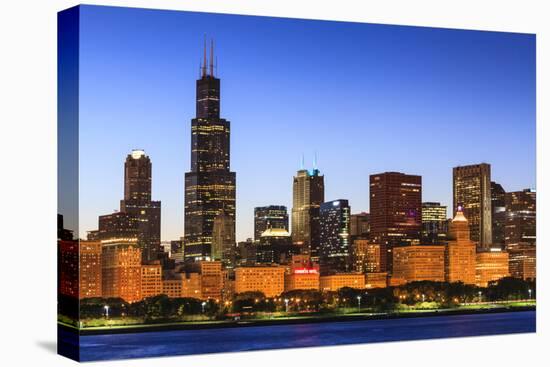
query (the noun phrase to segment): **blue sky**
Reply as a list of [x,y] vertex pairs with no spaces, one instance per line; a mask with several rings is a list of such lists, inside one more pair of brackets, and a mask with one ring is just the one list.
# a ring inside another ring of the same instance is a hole
[[190,169],[190,121],[195,112],[195,86],[205,33],[215,39],[222,93],[221,115],[232,122],[231,149],[231,169],[237,172],[237,241],[253,236],[253,207],[274,204],[291,206],[293,177],[304,153],[307,166],[311,166],[316,151],[318,167],[325,176],[325,200],[348,199],[353,212],[369,211],[368,175],[390,170],[423,175],[423,201],[437,201],[452,206],[452,166],[484,162],[492,164],[492,178],[509,191],[535,187],[535,35],[258,17],[105,7],[83,6],[81,15],[80,58],[80,233],[97,228],[97,216],[116,210],[123,195],[123,162],[132,148],[144,149],[153,162],[153,199],[162,201],[162,240],[176,239],[183,235],[183,174]]

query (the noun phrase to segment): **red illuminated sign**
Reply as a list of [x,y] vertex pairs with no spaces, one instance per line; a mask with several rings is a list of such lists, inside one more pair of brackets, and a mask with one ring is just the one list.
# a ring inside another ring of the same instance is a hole
[[316,274],[318,273],[317,269],[311,268],[299,268],[294,270],[294,274]]

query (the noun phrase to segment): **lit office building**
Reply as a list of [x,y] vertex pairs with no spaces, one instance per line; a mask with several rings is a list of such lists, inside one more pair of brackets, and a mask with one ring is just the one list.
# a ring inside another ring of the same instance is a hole
[[335,273],[351,271],[351,246],[349,233],[350,229],[350,207],[347,200],[341,199],[323,203],[320,208],[320,234],[319,261],[321,268],[321,273],[324,275],[331,273]]
[[352,250],[353,248],[352,254],[354,271],[360,273],[364,273],[368,272],[372,273],[376,273],[381,271],[381,264],[380,260],[381,256],[380,249],[380,245],[372,243],[368,240],[364,239],[357,239],[353,241]]
[[470,229],[469,224],[460,207],[459,207],[450,225],[449,238],[445,248],[445,278],[447,282],[462,282],[465,284],[476,284],[476,244],[470,238]]
[[492,244],[504,245],[505,241],[506,210],[506,193],[502,186],[495,182],[491,181],[491,200],[492,222]]
[[421,244],[442,244],[446,238],[448,230],[447,207],[437,202],[424,202],[422,205],[422,237]]
[[141,290],[142,298],[147,298],[156,296],[163,293],[162,272],[162,267],[159,261],[155,261],[148,264],[143,264],[141,267]]
[[492,250],[483,251],[476,253],[476,285],[482,287],[487,287],[490,282],[499,280],[499,279],[510,276],[509,269],[509,254],[505,251],[490,249]]
[[220,79],[215,77],[214,68],[213,43],[210,54],[210,63],[208,68],[205,46],[200,78],[196,83],[196,116],[191,122],[191,170],[185,174],[184,247],[185,260],[209,260],[212,255],[212,247],[214,224],[214,220],[223,209],[233,220],[234,227],[235,219],[236,174],[230,170],[230,122],[220,117]]
[[246,292],[262,292],[267,297],[272,297],[279,296],[284,290],[284,280],[285,268],[278,266],[256,266],[252,267],[241,267],[235,269],[235,293],[238,294]]
[[285,291],[298,290],[319,290],[320,283],[320,273],[318,264],[312,262],[308,255],[294,255],[291,260],[289,268],[285,276]]
[[276,205],[269,205],[271,206],[258,207],[254,208],[254,240],[259,241],[261,236],[268,228],[283,229],[289,232],[289,223],[288,214],[286,206]]
[[293,179],[293,190],[292,225],[291,229],[293,244],[300,246],[302,253],[308,254],[314,259],[318,259],[318,253],[320,229],[319,224],[319,214],[320,206],[324,201],[324,177],[317,168],[310,171],[302,169],[298,171],[296,176]]
[[390,272],[393,264],[392,257],[392,250],[395,246],[419,244],[421,236],[421,214],[422,180],[421,176],[407,174],[396,172],[387,172],[370,176],[370,240],[381,245],[381,270]]
[[536,241],[536,191],[529,189],[521,191],[506,193],[506,214],[505,237],[505,242],[507,246],[512,246],[524,243],[528,244],[535,245]]
[[250,237],[246,241],[242,241],[237,243],[236,251],[236,267],[243,266],[253,266],[256,262],[256,257],[257,245]]
[[75,298],[79,297],[79,240],[58,240],[58,290],[59,294]]
[[80,260],[79,271],[80,276],[79,281],[79,298],[81,299],[85,298],[102,297],[102,263],[101,259],[102,255],[102,247],[100,241],[88,241],[80,240],[80,247],[79,256]]
[[366,273],[365,276],[365,288],[369,289],[376,288],[383,288],[387,287],[388,280],[388,276],[386,272],[372,272],[370,273]]
[[394,248],[393,261],[393,277],[403,279],[407,282],[422,281],[434,281],[441,282],[445,281],[445,246],[437,245],[413,245]]
[[259,242],[256,245],[256,262],[263,264],[287,264],[293,255],[300,253],[300,246],[292,244],[291,235],[284,228],[269,228],[261,234]]
[[492,233],[491,178],[491,165],[482,162],[482,164],[454,167],[453,170],[453,214],[455,216],[458,206],[462,206],[465,216],[468,220],[470,227],[470,235],[472,240],[477,243],[478,249],[487,251],[492,243]]
[[235,227],[234,218],[223,209],[214,219],[212,242],[212,247],[211,258],[214,260],[218,260],[228,267],[232,267],[235,261]]
[[219,261],[201,261],[200,264],[201,296],[204,299],[209,299],[220,300],[222,295],[223,282],[222,263]]
[[339,273],[337,274],[326,275],[320,277],[320,290],[325,292],[332,291],[337,291],[342,288],[346,287],[358,289],[365,289],[365,274],[359,273]]
[[506,251],[509,253],[509,267],[510,275],[513,277],[525,280],[532,280],[536,279],[536,246],[526,243],[521,243],[521,244],[509,246]]
[[130,239],[128,240],[113,240],[106,242],[102,242],[102,289],[104,298],[121,298],[130,303],[142,300],[141,285],[141,264],[142,260],[141,256],[142,252],[137,243],[137,239]]

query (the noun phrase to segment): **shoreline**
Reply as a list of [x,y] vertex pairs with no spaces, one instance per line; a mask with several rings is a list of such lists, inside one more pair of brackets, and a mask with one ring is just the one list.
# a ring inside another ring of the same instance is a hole
[[183,330],[196,330],[230,328],[303,324],[358,321],[377,320],[407,318],[430,317],[459,315],[482,314],[514,312],[532,311],[536,311],[536,305],[534,306],[524,306],[478,309],[450,309],[429,311],[409,312],[396,312],[380,314],[357,314],[322,316],[319,315],[293,318],[269,319],[256,319],[233,321],[234,320],[222,321],[211,321],[203,323],[193,324],[182,322],[159,324],[144,324],[110,328],[84,329],[80,329],[58,322],[58,328],[77,333],[81,336],[121,334],[166,331]]

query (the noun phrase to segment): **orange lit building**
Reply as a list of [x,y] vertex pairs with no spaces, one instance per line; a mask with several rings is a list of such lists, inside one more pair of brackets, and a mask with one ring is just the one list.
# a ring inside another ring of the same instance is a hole
[[205,299],[209,299],[220,300],[222,296],[223,280],[222,265],[222,261],[200,261],[200,273],[201,293],[201,297]]
[[454,218],[451,222],[449,231],[450,239],[447,244],[445,250],[445,278],[447,282],[462,282],[465,284],[476,284],[476,243],[470,240],[470,226],[462,211],[461,207],[459,207]]
[[141,282],[142,298],[147,298],[156,296],[163,293],[162,272],[162,266],[160,265],[160,261],[156,261],[149,264],[145,264],[141,266]]
[[[172,273],[170,274],[164,274],[162,281],[162,293],[170,298],[182,298],[183,292],[183,288],[184,278],[183,274],[177,273]],[[200,298],[199,296],[194,298]]]
[[380,245],[372,243],[368,240],[364,239],[356,239],[353,243],[353,253],[354,265],[355,271],[360,273],[371,272],[376,273],[381,271],[381,264],[380,260],[381,256],[380,249]]
[[386,272],[374,272],[370,273],[366,273],[365,276],[365,287],[369,289],[372,288],[383,288],[387,287],[388,279],[387,280],[388,277]]
[[406,282],[421,281],[445,281],[445,246],[435,245],[415,245],[394,248],[393,257],[393,277],[405,279]]
[[259,291],[264,293],[266,297],[274,297],[280,295],[284,290],[284,280],[285,268],[277,266],[257,266],[253,267],[241,267],[235,269],[235,293],[239,294],[240,293],[254,291]]
[[104,298],[121,298],[128,302],[135,302],[142,300],[141,287],[141,249],[135,245],[138,243],[133,239],[129,239],[125,241],[121,239],[117,241],[102,242],[102,289]]
[[311,261],[310,256],[306,255],[293,255],[290,262],[290,266],[285,275],[285,291],[296,290],[306,290],[310,289],[319,290],[319,280],[320,274],[319,269],[319,265]]
[[333,275],[321,276],[320,279],[320,291],[336,291],[341,288],[346,287],[358,289],[365,289],[365,275],[361,273],[338,273]]
[[181,276],[182,285],[181,292],[181,297],[186,298],[193,298],[202,299],[201,288],[201,275],[198,273],[186,273],[188,274],[183,273]]
[[88,241],[80,240],[80,251],[79,255],[80,261],[79,273],[80,275],[79,283],[80,285],[79,294],[79,299],[97,297],[102,297],[102,264],[101,260],[102,256],[102,249],[100,241]]
[[79,268],[78,270],[79,261],[78,248],[79,244],[78,240],[58,240],[58,267],[59,271],[58,278],[58,290],[60,294],[76,298],[79,296]]
[[488,287],[489,282],[498,280],[502,278],[510,276],[509,269],[509,257],[508,252],[491,250],[492,251],[486,251],[478,252],[476,256],[476,285],[482,287]]

